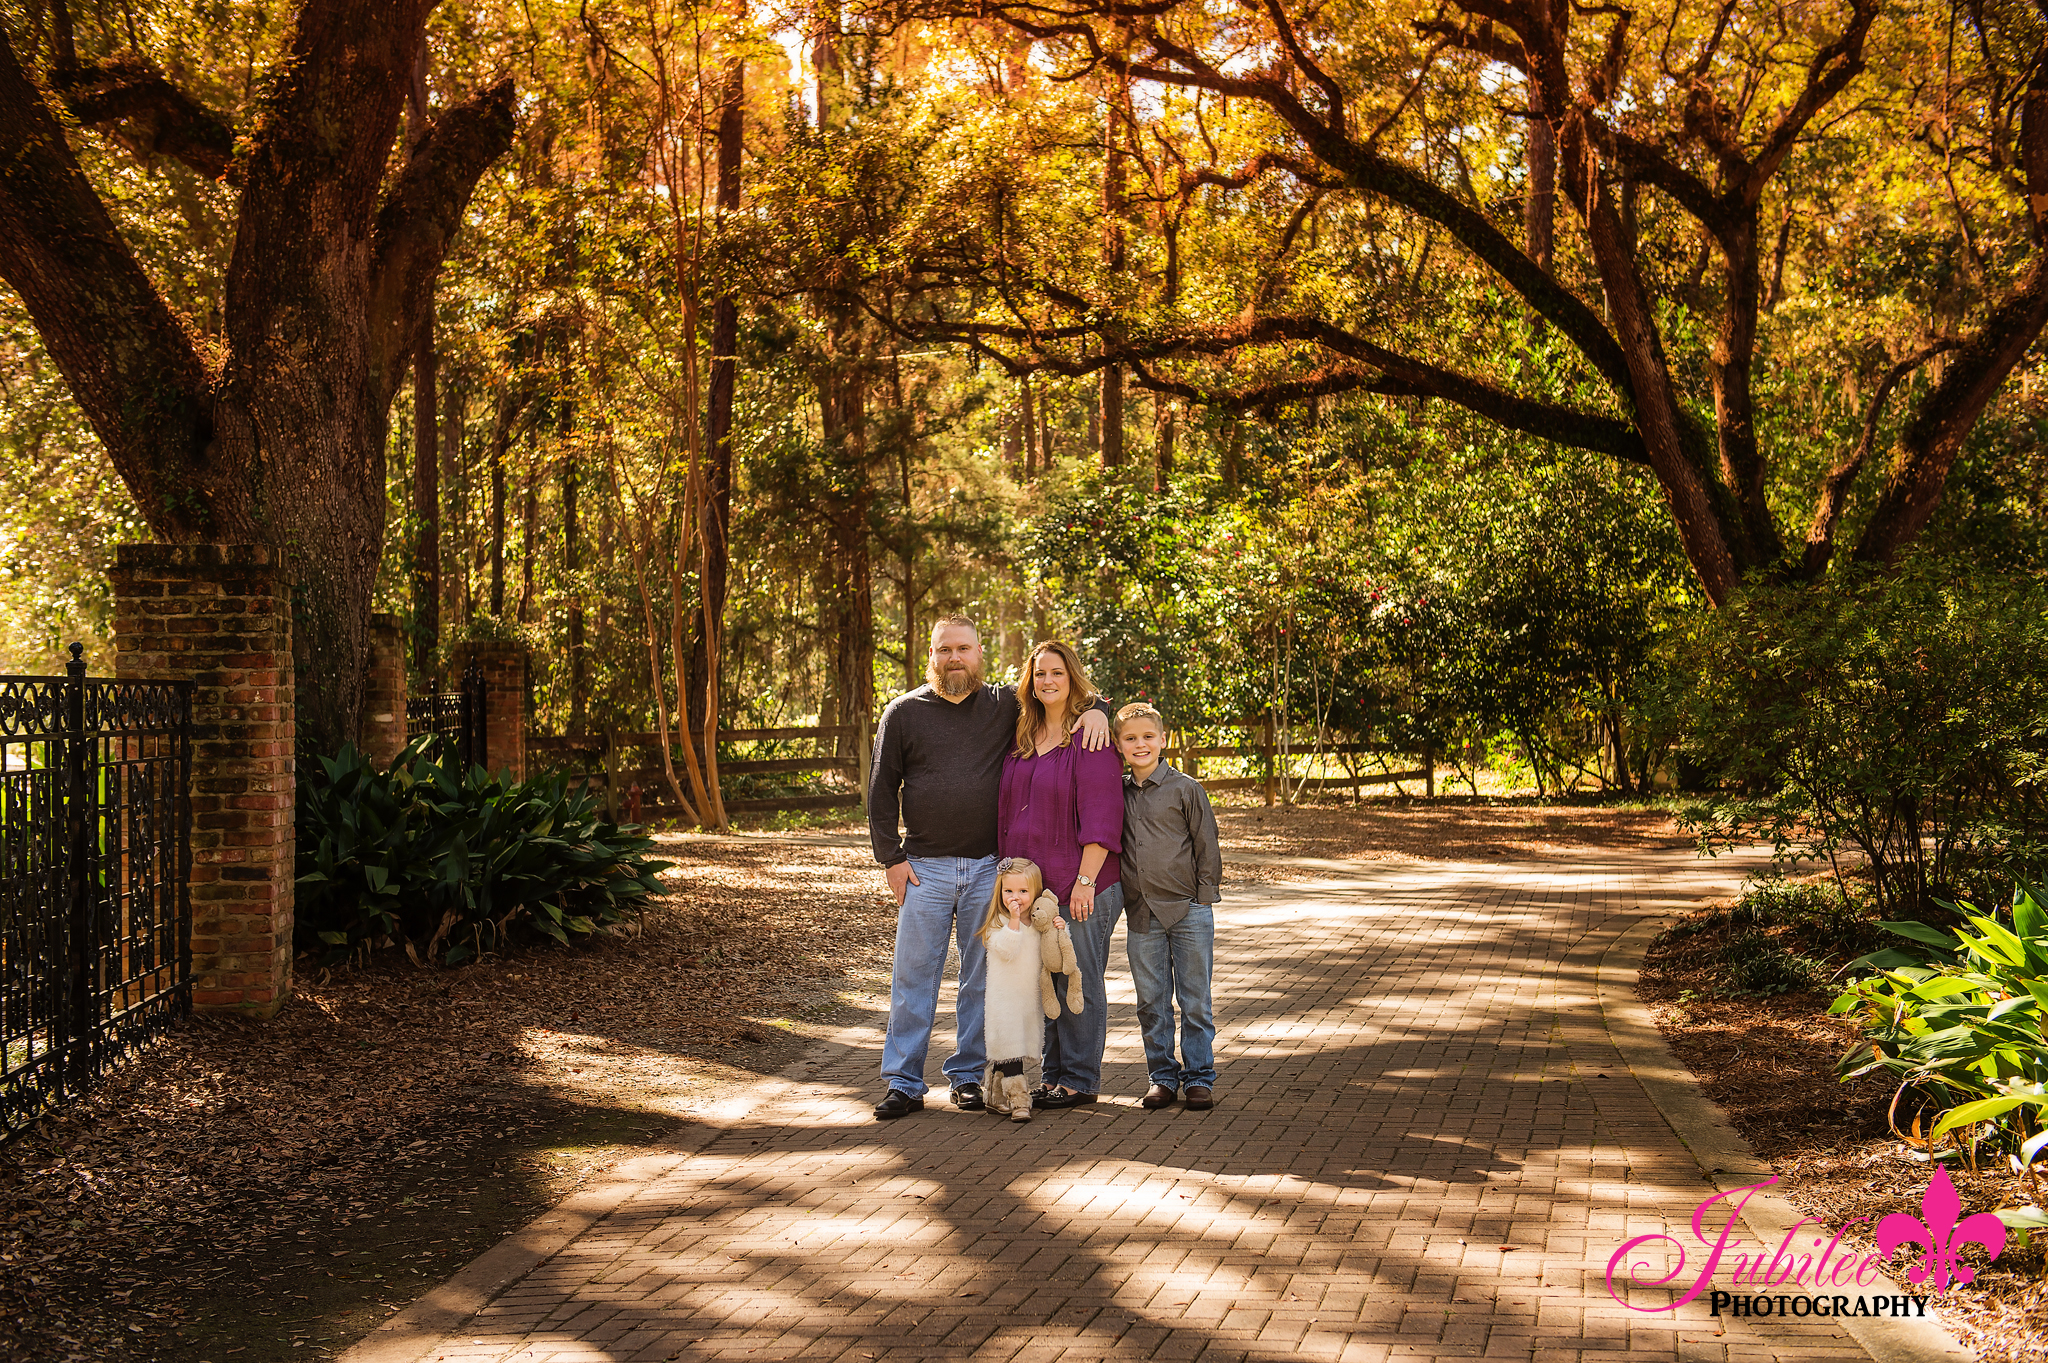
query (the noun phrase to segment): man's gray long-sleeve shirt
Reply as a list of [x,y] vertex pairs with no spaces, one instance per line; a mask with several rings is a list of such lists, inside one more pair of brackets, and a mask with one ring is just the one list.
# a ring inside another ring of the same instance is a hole
[[[884,710],[876,735],[869,803],[871,839],[876,860],[886,868],[910,857],[982,857],[994,855],[1003,757],[1015,742],[1019,709],[1014,690],[985,684],[958,702],[948,701],[927,684],[896,698]],[[898,834],[899,815],[906,831]]]
[[1206,792],[1199,782],[1162,762],[1142,784],[1126,773],[1124,846],[1122,864],[1126,919],[1130,930],[1144,931],[1153,917],[1169,928],[1184,918],[1190,901],[1213,905],[1220,899],[1221,855],[1218,827]]

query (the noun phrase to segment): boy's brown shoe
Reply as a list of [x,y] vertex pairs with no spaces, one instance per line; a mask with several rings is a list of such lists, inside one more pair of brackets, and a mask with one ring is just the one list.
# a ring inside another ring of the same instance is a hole
[[1191,1110],[1210,1110],[1214,1105],[1211,1088],[1205,1086],[1195,1085],[1188,1088],[1185,1095],[1186,1107]]
[[1159,1084],[1153,1084],[1141,1100],[1141,1106],[1148,1110],[1156,1110],[1171,1106],[1179,1095],[1175,1089]]

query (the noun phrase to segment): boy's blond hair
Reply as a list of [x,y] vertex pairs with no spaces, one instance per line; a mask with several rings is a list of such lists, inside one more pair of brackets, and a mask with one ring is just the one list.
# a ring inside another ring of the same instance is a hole
[[1167,725],[1160,711],[1147,702],[1133,702],[1122,707],[1116,714],[1113,731],[1119,735],[1127,722],[1137,719],[1151,719],[1158,728],[1163,739],[1167,732]]
[[1007,877],[1021,875],[1028,880],[1033,903],[1044,890],[1043,872],[1039,866],[1027,858],[1006,858],[999,862],[997,875],[987,915],[977,935],[986,947],[991,935],[1005,919],[1002,898],[1003,882]]

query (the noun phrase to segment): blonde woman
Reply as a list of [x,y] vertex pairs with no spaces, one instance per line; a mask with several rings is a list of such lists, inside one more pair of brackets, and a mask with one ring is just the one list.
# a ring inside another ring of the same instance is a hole
[[1119,857],[1124,819],[1121,757],[1113,750],[1090,752],[1071,740],[1070,729],[1099,700],[1072,646],[1051,640],[1033,648],[1017,684],[1019,711],[1015,745],[1004,759],[998,813],[998,855],[1028,858],[1041,868],[1045,887],[1062,900],[1062,915],[1069,923],[1083,989],[1084,1007],[1079,1015],[1066,1012],[1046,1025],[1043,1084],[1034,1099],[1037,1107],[1059,1109],[1097,1102],[1106,1036],[1107,1004],[1104,978],[1110,941],[1122,909]]

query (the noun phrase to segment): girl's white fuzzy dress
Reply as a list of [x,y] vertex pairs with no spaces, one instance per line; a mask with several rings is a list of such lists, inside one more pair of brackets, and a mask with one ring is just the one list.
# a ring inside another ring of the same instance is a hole
[[1026,1062],[1024,1094],[1036,1087],[1042,1059],[1046,1021],[1041,1000],[1042,935],[1028,924],[1015,928],[1007,918],[987,936],[984,1037],[990,1064],[984,1087],[990,1109],[1015,1116],[995,1064],[1020,1058]]

